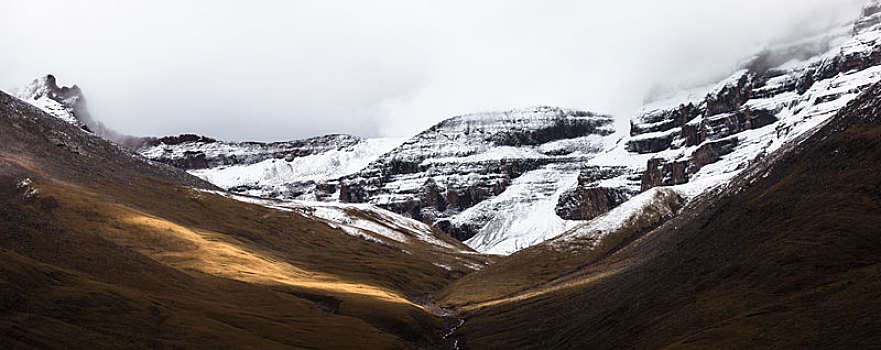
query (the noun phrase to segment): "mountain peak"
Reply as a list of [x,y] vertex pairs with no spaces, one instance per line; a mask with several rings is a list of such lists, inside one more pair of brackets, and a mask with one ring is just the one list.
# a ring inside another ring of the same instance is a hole
[[81,89],[76,85],[68,87],[62,87],[57,84],[57,80],[55,76],[51,74],[47,74],[39,78],[35,79],[28,85],[24,88],[18,91],[19,98],[28,99],[38,99],[44,96],[57,100],[65,100],[71,103],[84,99]]
[[92,124],[92,119],[87,107],[85,98],[80,88],[76,85],[70,86],[58,86],[56,77],[50,73],[36,79],[26,86],[13,92],[16,97],[34,105],[46,112],[58,118],[75,125],[88,129],[88,125]]

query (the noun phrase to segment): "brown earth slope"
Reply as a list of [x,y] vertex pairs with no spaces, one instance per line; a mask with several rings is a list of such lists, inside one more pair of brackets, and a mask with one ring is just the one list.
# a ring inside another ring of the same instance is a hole
[[[478,273],[462,277],[474,261],[488,261],[486,257],[459,253],[428,244],[384,245],[359,239],[303,215],[240,202],[202,191],[214,187],[179,170],[145,161],[0,92],[0,348],[158,348],[432,349],[452,345],[442,338],[443,329],[459,324],[453,319],[442,320],[416,303],[433,294],[459,309],[466,323],[454,333],[461,347],[472,349],[673,349],[812,348],[880,349],[881,268],[881,87],[876,85],[791,152],[771,156],[726,190],[695,199],[674,218],[651,214],[599,242],[578,242],[564,251],[545,243],[504,259]],[[679,210],[679,199],[670,196],[669,207]],[[451,266],[451,272],[433,263]]]
[[[442,320],[414,303],[468,270],[461,263],[481,258],[472,254],[461,255],[425,244],[402,247],[383,245],[352,237],[324,223],[297,214],[236,201],[194,189],[213,189],[210,185],[179,170],[150,162],[45,114],[31,106],[0,92],[0,348],[92,348],[211,348],[407,349],[442,347]],[[450,272],[431,263],[438,261],[454,268]]]
[[[630,244],[601,255],[582,253],[582,267],[572,257],[559,257],[550,249],[536,249],[501,260],[498,265],[477,274],[493,280],[493,270],[516,280],[517,266],[548,265],[547,274],[523,268],[526,278],[536,284],[532,289],[497,282],[488,286],[499,290],[483,292],[492,302],[480,304],[469,297],[468,287],[457,287],[444,293],[450,305],[464,305],[466,324],[456,332],[468,349],[733,349],[757,348],[784,349],[881,349],[881,235],[881,86],[874,86],[811,137],[788,153],[772,156],[776,160],[752,169],[728,190],[692,201],[678,216]],[[542,262],[557,259],[575,269],[566,271]],[[559,277],[568,277],[551,289],[545,286]],[[481,285],[470,277],[457,284]],[[532,260],[518,260],[521,255]]]

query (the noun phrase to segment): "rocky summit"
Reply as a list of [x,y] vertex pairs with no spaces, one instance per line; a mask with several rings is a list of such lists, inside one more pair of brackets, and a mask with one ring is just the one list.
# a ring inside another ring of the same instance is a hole
[[32,104],[52,115],[69,123],[82,127],[89,131],[90,125],[94,127],[94,122],[87,108],[86,101],[81,90],[78,86],[74,85],[70,87],[59,87],[55,77],[50,74],[34,80],[28,85],[13,92],[15,96]]

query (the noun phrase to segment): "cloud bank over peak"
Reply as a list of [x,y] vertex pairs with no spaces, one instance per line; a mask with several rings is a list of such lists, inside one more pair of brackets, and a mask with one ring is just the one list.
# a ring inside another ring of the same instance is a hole
[[116,130],[136,135],[159,135],[195,132],[232,140],[284,140],[342,131],[363,136],[407,136],[449,116],[471,112],[539,105],[557,105],[610,113],[626,119],[641,106],[644,97],[658,87],[688,86],[709,82],[731,72],[745,57],[774,41],[818,31],[856,18],[864,0],[743,0],[739,1],[643,0],[591,2],[565,1],[268,1],[245,2],[227,1],[88,1],[76,2],[50,0],[12,2],[0,14],[0,51],[0,88],[8,90],[47,73],[54,73],[62,84],[79,84],[88,97],[93,116]]

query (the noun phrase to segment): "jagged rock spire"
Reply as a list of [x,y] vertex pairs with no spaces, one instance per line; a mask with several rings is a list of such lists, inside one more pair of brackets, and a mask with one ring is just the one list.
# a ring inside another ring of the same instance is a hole
[[80,88],[76,85],[68,87],[59,87],[55,75],[48,74],[34,80],[28,85],[15,91],[16,97],[35,105],[50,114],[72,124],[87,128],[91,127],[94,122],[88,110],[85,99]]

